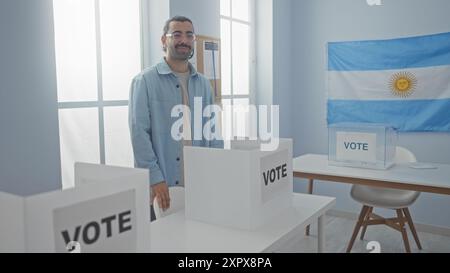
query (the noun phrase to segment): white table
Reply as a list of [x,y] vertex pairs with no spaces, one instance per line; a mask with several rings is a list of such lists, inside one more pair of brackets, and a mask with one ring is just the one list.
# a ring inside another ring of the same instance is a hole
[[159,219],[151,223],[151,252],[212,253],[231,253],[235,252],[246,253],[272,252],[302,233],[305,227],[317,220],[318,222],[318,252],[324,251],[325,246],[324,219],[325,213],[335,205],[335,198],[304,194],[294,194],[293,201],[293,207],[275,218],[268,224],[252,231],[217,226],[191,220],[186,220],[184,210],[178,212]]
[[310,183],[309,192],[312,193],[312,184],[314,179],[337,182],[366,185],[370,186],[410,190],[450,195],[450,164],[445,164],[429,163],[438,168],[435,169],[414,169],[410,167],[408,163],[395,165],[391,168],[387,170],[378,170],[346,167],[334,166],[328,165],[328,155],[306,154],[294,159],[293,164],[293,173],[294,177],[309,179]]

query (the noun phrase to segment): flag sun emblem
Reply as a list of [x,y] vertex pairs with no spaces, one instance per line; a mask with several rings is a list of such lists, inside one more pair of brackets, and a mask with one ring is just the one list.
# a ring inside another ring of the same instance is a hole
[[390,80],[389,83],[390,88],[393,94],[396,96],[404,97],[404,98],[409,96],[416,90],[417,86],[417,78],[410,72],[398,72],[393,75]]

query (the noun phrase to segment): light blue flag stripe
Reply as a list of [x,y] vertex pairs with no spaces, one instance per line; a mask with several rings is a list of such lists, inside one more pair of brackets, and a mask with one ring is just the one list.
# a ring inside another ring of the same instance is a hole
[[417,68],[433,66],[450,65],[450,32],[439,34],[415,37],[386,40],[365,41],[343,42],[332,42],[328,43],[328,71],[362,71],[385,70]]
[[350,100],[328,100],[328,112],[327,114],[328,124],[344,122],[384,123],[388,123],[401,131],[408,132],[423,131],[450,132],[450,99],[443,99],[441,100],[408,100],[372,101]]

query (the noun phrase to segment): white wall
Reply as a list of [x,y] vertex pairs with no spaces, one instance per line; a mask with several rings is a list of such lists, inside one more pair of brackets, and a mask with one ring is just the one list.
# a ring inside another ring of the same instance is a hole
[[[310,153],[327,153],[326,104],[325,83],[326,59],[325,46],[328,41],[363,40],[370,39],[383,39],[446,32],[450,32],[450,18],[448,14],[450,7],[450,0],[383,0],[383,6],[368,6],[364,0],[304,0],[302,1],[292,1],[292,27],[294,40],[292,42],[293,49],[290,51],[292,75],[292,103],[293,115],[292,124],[283,123],[283,126],[294,126],[295,155]],[[437,162],[450,164],[450,133],[402,133],[399,139],[400,145],[406,147],[415,153],[419,161]],[[415,221],[433,225],[450,227],[450,213],[441,213],[450,206],[450,197],[433,194],[422,194],[411,210]],[[337,196],[337,209],[357,212],[361,207],[349,197],[350,186],[336,183],[322,182],[315,184],[317,194]],[[297,183],[297,190],[304,190],[305,183]]]
[[52,4],[52,0],[1,0],[0,8],[0,124],[0,191],[21,195],[27,195],[61,188],[60,160],[58,126],[56,80]]

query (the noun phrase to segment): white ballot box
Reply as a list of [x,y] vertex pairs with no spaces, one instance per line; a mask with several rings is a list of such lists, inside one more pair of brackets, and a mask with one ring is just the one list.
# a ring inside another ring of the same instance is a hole
[[394,160],[397,140],[397,133],[396,129],[388,125],[381,124],[359,123],[339,123],[328,126],[329,142],[329,164],[337,166],[345,166],[378,169],[388,169],[394,164]]
[[77,163],[75,169],[77,183],[74,188],[50,192],[24,197],[0,193],[0,252],[101,252],[150,252],[149,174],[147,170],[106,166],[102,165]]
[[233,141],[230,149],[219,149],[195,147],[184,147],[185,196],[186,218],[212,224],[249,230],[253,230],[270,221],[277,215],[292,206],[293,181],[292,162],[292,139],[280,139],[278,150],[270,151],[261,151],[259,141]]

